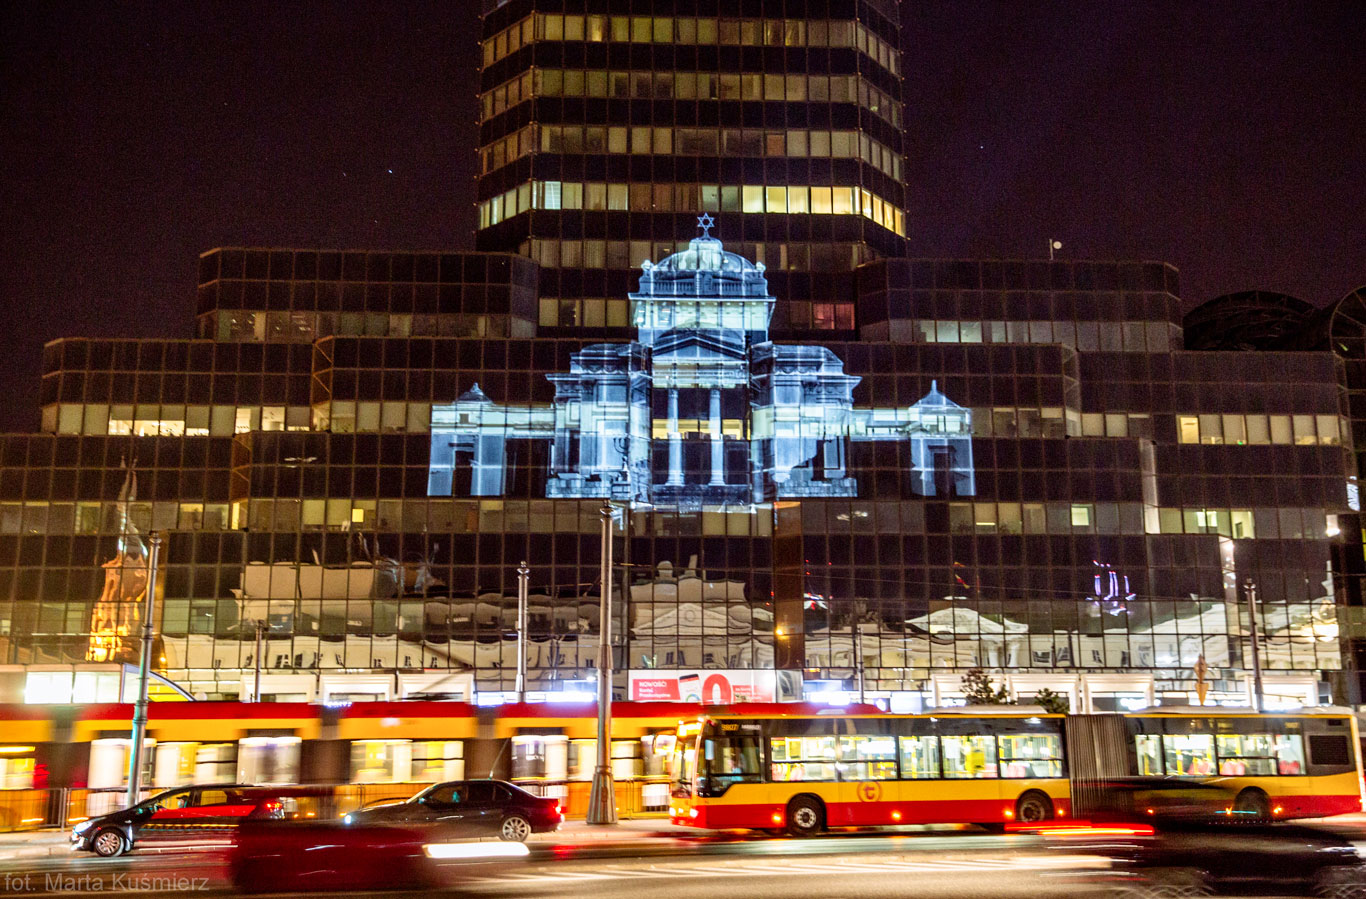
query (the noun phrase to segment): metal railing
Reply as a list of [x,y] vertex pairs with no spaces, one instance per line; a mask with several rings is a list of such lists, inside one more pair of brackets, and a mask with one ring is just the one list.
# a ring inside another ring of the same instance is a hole
[[[0,790],[0,832],[68,828],[88,818],[125,808],[126,787],[100,789],[72,788],[22,789]],[[273,785],[292,792],[307,793],[306,802],[300,801],[308,817],[334,818],[375,802],[407,799],[431,785],[425,782],[301,785]],[[616,780],[616,799],[619,816],[623,818],[667,816],[670,786],[664,777],[635,777]],[[559,799],[568,819],[583,818],[587,812],[590,782],[582,781],[537,779],[512,781],[534,795]],[[168,788],[142,788],[140,798],[145,799]]]

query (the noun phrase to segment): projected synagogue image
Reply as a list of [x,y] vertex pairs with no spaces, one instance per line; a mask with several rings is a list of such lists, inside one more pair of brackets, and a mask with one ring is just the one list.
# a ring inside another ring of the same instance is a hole
[[933,380],[921,400],[904,408],[855,408],[851,393],[861,378],[844,373],[844,362],[823,346],[774,344],[768,334],[773,305],[763,267],[726,250],[709,233],[711,218],[700,217],[701,234],[687,248],[655,264],[644,262],[638,292],[630,294],[636,341],[591,345],[573,354],[569,372],[548,375],[556,390],[552,405],[499,405],[475,385],[451,404],[432,407],[429,496],[503,496],[507,490],[509,440],[544,441],[548,446],[547,498],[606,498],[645,505],[740,505],[786,498],[858,496],[858,482],[846,469],[849,442],[909,442],[913,492],[927,497],[970,496],[976,493],[972,451],[972,412],[942,394]]

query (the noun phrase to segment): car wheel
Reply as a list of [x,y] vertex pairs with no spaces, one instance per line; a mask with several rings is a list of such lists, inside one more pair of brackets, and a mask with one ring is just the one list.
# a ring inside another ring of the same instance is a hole
[[520,842],[525,842],[533,831],[527,819],[519,815],[511,815],[503,821],[500,831],[500,838],[505,841]]
[[1241,817],[1245,817],[1257,821],[1267,821],[1271,819],[1270,801],[1266,794],[1259,790],[1253,789],[1246,789],[1239,793],[1235,800],[1235,811],[1239,812]]
[[1051,820],[1055,814],[1052,801],[1046,794],[1039,791],[1030,791],[1021,796],[1017,803],[1016,812],[1016,822],[1030,824]]
[[112,828],[105,828],[95,834],[90,843],[93,852],[100,857],[111,858],[123,854],[128,848],[126,837],[119,830]]
[[808,796],[800,796],[793,799],[788,805],[786,818],[788,832],[795,836],[802,837],[814,836],[822,831],[825,825],[824,807],[818,799]]

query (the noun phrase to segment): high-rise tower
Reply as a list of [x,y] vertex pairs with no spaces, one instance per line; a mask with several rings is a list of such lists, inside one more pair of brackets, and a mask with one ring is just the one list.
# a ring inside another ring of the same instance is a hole
[[777,332],[853,329],[852,302],[831,300],[827,273],[847,271],[872,258],[903,255],[905,229],[899,20],[895,0],[789,0],[785,3],[730,3],[531,0],[487,1],[482,23],[480,173],[476,247],[483,251],[517,251],[540,262],[540,325],[596,329],[632,326],[628,300],[642,262],[685,248],[700,212],[717,216],[717,235],[743,256],[765,264],[780,300],[772,322]]

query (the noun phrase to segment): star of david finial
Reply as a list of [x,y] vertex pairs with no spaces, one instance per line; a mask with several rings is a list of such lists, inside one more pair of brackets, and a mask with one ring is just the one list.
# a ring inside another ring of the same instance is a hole
[[704,212],[698,219],[698,225],[702,232],[702,237],[709,237],[709,231],[714,225],[714,220],[709,214]]

